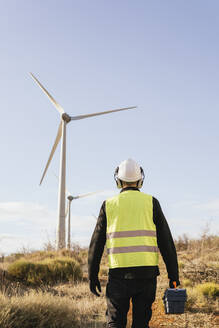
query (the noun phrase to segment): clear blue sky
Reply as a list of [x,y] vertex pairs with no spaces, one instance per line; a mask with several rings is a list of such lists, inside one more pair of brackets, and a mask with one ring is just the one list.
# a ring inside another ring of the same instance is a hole
[[193,237],[198,237],[208,221],[212,233],[219,233],[219,194],[218,190],[219,174],[218,130],[219,112],[219,68],[218,64],[219,52],[219,1],[162,1],[120,1],[72,1],[12,0],[0,3],[0,83],[1,95],[0,99],[1,123],[0,220],[1,224],[0,243],[0,252],[12,252],[22,247],[39,248],[49,238],[54,240],[57,218],[57,182],[51,171],[59,172],[59,147],[42,185],[39,188],[39,182],[58,128],[59,114],[27,73],[32,71],[69,114],[74,115],[88,113],[126,106],[138,105],[138,110],[114,114],[70,123],[67,127],[67,187],[75,194],[98,190],[107,190],[103,195],[75,201],[72,208],[73,214],[73,240],[84,245],[88,244],[95,224],[92,214],[98,215],[102,201],[116,191],[113,179],[114,168],[123,160],[129,157],[136,159],[145,169],[146,177],[143,191],[152,194],[158,198],[175,237],[186,233]]

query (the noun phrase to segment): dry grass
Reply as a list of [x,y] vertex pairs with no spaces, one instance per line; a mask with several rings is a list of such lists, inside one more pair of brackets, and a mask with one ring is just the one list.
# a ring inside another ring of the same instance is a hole
[[77,312],[70,301],[66,299],[64,300],[59,297],[52,296],[48,295],[32,292],[22,297],[16,296],[9,298],[4,295],[0,296],[1,307],[0,308],[0,327],[5,328],[18,328],[22,327],[26,328],[45,327],[76,327],[77,319]]
[[[100,271],[100,278],[103,291],[101,297],[97,298],[90,293],[86,276],[87,268],[87,250],[78,248],[78,247],[67,253],[61,253],[60,255],[78,259],[84,272],[84,278],[85,282],[76,283],[58,284],[53,287],[48,287],[42,286],[37,289],[27,287],[21,283],[17,284],[7,276],[7,271],[0,271],[0,300],[1,304],[0,311],[0,327],[3,328],[31,327],[66,328],[70,327],[101,328],[105,327],[105,312],[106,308],[105,297],[105,287],[107,279],[107,259],[106,252],[103,258]],[[173,328],[210,328],[217,327],[217,315],[219,310],[218,305],[218,279],[219,275],[218,271],[219,237],[205,235],[199,240],[190,240],[185,236],[176,242],[180,266],[180,279],[183,287],[187,288],[188,300],[186,308],[186,313],[182,315],[165,315],[162,299],[165,290],[168,286],[168,282],[166,270],[162,259],[160,259],[160,268],[161,274],[158,278],[157,298],[153,306],[153,315],[150,328],[160,328],[164,327]],[[33,261],[42,261],[46,259],[53,259],[57,254],[53,249],[48,252],[41,252],[29,253],[14,256],[14,260],[21,258],[27,259]],[[131,317],[131,311],[128,317],[128,327],[130,327]],[[2,264],[6,268],[8,264],[6,262]],[[9,260],[13,262],[12,255]]]
[[18,291],[17,295],[10,296],[5,293],[0,293],[0,300],[1,304],[0,311],[0,328],[18,328],[22,327],[27,328],[49,328],[56,327],[63,328],[94,327],[97,321],[101,325],[101,320],[104,316],[105,309],[103,308],[104,298],[103,294],[100,298],[94,297],[89,291],[87,283],[78,283],[74,285],[70,284],[60,285],[52,289],[47,289],[39,291],[31,289],[20,295]]

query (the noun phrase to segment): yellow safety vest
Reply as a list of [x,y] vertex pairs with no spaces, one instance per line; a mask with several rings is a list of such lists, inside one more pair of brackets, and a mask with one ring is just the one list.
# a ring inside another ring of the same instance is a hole
[[152,196],[146,194],[135,190],[127,190],[114,197],[106,200],[107,233],[107,248],[109,264],[109,268],[133,267],[140,266],[154,266],[158,265],[158,252],[156,232],[156,227],[153,221],[153,205]]

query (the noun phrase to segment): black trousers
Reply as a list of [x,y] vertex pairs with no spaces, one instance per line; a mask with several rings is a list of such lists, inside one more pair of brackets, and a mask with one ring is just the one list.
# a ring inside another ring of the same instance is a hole
[[130,298],[132,301],[132,328],[147,328],[152,315],[151,306],[155,299],[157,278],[147,279],[124,279],[109,277],[106,289],[107,310],[106,314],[108,327],[113,328],[125,328],[127,323],[127,314],[129,310],[130,302]]

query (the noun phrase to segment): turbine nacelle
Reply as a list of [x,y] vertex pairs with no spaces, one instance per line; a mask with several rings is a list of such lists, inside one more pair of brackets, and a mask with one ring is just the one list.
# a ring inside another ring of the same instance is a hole
[[69,123],[71,121],[71,117],[66,113],[65,113],[61,114],[61,116],[62,120],[66,122],[67,123]]

